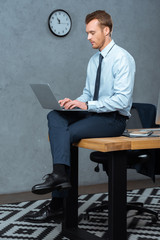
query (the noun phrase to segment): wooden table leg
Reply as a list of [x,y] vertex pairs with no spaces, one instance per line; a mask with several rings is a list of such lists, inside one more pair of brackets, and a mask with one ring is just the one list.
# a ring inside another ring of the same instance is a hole
[[71,240],[100,240],[100,238],[93,235],[84,230],[78,228],[78,148],[73,146],[72,145],[71,152],[71,183],[72,187],[69,191],[68,196],[65,200],[64,215],[64,220],[62,224],[62,235],[67,237]]
[[127,182],[126,184],[127,179],[126,172],[126,158],[125,151],[118,151],[112,153],[112,159],[109,160],[109,170],[108,174],[109,178],[109,227],[108,225],[109,231],[109,240],[116,240],[120,239],[127,240],[127,230],[126,209],[126,188]]

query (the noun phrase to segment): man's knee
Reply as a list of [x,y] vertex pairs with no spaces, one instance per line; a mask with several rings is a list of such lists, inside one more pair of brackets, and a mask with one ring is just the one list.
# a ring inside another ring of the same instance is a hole
[[57,119],[56,115],[57,115],[56,111],[52,110],[54,111],[50,111],[47,115],[48,125],[50,127],[55,124],[53,123],[58,120],[55,119]]
[[66,126],[67,123],[66,122],[65,116],[63,116],[63,113],[58,111],[54,111],[54,110],[50,112],[49,112],[47,116],[48,122],[48,126],[50,127],[52,126],[57,127]]
[[47,119],[49,123],[53,117],[53,111],[50,111],[47,115]]

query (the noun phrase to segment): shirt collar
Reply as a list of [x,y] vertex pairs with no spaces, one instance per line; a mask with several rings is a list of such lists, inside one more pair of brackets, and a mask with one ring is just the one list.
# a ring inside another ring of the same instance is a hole
[[100,52],[99,50],[99,52],[103,57],[107,56],[107,55],[112,48],[115,44],[114,40],[113,40]]

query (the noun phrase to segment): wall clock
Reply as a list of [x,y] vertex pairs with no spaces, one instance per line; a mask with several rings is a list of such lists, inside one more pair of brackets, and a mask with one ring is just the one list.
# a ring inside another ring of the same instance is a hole
[[49,16],[48,21],[48,25],[51,32],[55,35],[59,37],[63,37],[67,35],[70,31],[71,30],[72,22],[70,15],[65,11],[61,9],[56,9],[58,10],[54,10]]

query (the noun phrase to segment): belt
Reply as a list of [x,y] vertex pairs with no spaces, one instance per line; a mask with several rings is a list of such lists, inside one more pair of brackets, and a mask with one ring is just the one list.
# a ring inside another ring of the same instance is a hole
[[113,113],[116,113],[116,116],[122,117],[126,119],[126,120],[130,118],[129,117],[121,114],[117,111]]
[[106,112],[100,113],[100,114],[108,116],[112,116],[116,118],[117,117],[121,117],[127,120],[128,118],[129,120],[129,117],[121,114],[117,111],[113,111],[115,112]]

